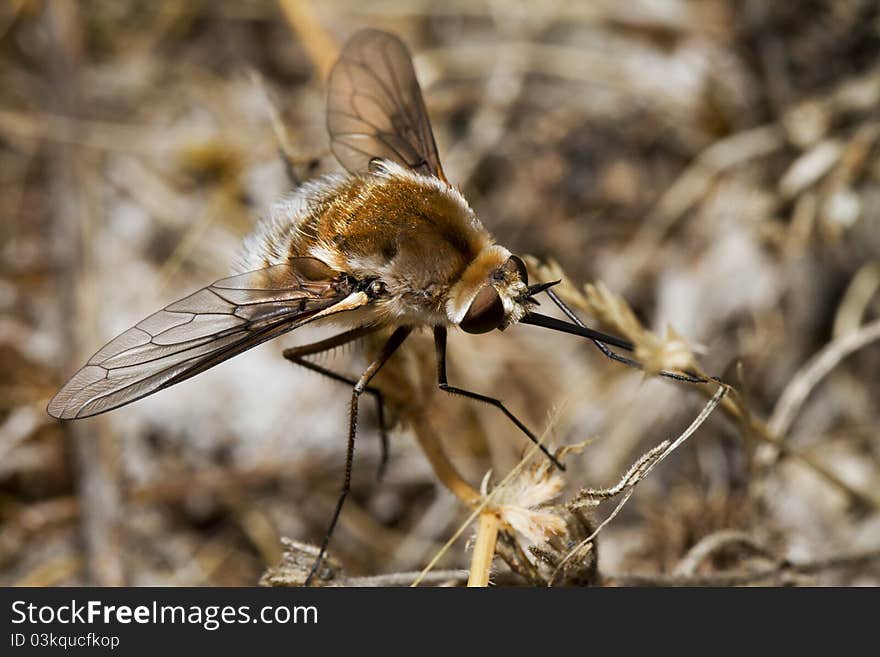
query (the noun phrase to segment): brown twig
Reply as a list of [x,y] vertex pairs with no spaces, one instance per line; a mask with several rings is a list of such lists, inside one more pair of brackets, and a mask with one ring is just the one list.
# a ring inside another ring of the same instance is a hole
[[577,555],[596,538],[603,528],[615,518],[634,492],[635,486],[647,476],[653,468],[667,457],[685,441],[701,426],[722,400],[729,388],[719,385],[714,394],[688,428],[673,441],[664,441],[641,457],[627,472],[616,486],[606,490],[584,490],[569,506],[573,508],[586,505],[593,505],[599,501],[624,494],[614,509],[596,528],[591,534],[571,549],[559,563],[549,585],[553,585],[566,563]]
[[[332,557],[328,557],[320,577],[314,582],[322,586],[337,587],[396,587],[409,586],[417,577],[422,584],[438,586],[451,584],[455,585],[464,583],[468,577],[468,571],[459,569],[435,571],[427,574],[411,572],[400,572],[364,577],[349,577]],[[283,554],[279,564],[268,569],[259,583],[264,586],[302,586],[317,555],[317,547],[282,537]]]
[[812,575],[835,569],[854,568],[873,564],[880,561],[880,549],[874,549],[848,553],[810,561],[800,562],[782,561],[771,566],[750,571],[735,571],[714,573],[705,575],[675,575],[657,574],[653,575],[631,574],[617,574],[606,577],[609,583],[621,586],[667,586],[715,587],[738,586],[763,583],[778,584],[786,583],[786,579],[794,575]]

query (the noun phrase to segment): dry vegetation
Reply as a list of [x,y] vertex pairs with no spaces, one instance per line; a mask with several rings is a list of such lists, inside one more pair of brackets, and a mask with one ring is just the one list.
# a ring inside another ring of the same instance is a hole
[[[258,348],[178,387],[100,418],[64,425],[45,416],[45,403],[60,383],[103,342],[169,301],[230,272],[241,238],[290,183],[337,167],[327,149],[322,78],[340,40],[367,24],[398,32],[413,49],[446,171],[503,244],[529,255],[534,278],[566,276],[560,292],[589,323],[633,339],[648,370],[695,364],[733,387],[684,444],[673,445],[718,389],[655,379],[606,359],[585,341],[524,326],[486,336],[450,336],[450,380],[502,398],[555,448],[570,444],[563,478],[538,459],[520,461],[530,446],[497,412],[455,399],[432,398],[430,423],[469,483],[492,494],[487,505],[502,517],[493,578],[497,584],[879,584],[880,556],[880,9],[869,0],[596,2],[247,1],[5,0],[0,9],[0,584],[236,585],[296,583],[329,518],[341,482],[348,394],[343,387],[283,361],[281,348],[315,337],[313,331]],[[379,450],[372,404],[366,402],[353,490],[331,547],[330,584],[408,584],[430,562],[423,584],[466,581],[472,524],[446,547],[471,512],[439,484],[407,425],[394,432],[387,476],[376,483]],[[352,373],[364,363],[357,348],[325,361]],[[404,364],[431,366],[428,343],[412,345]],[[389,393],[405,399],[416,392],[388,376]]]

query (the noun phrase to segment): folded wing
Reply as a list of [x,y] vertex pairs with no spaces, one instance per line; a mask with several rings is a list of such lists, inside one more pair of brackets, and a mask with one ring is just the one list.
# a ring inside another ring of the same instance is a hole
[[184,380],[261,343],[314,320],[364,305],[368,299],[363,293],[355,292],[351,282],[313,258],[295,258],[287,263],[219,280],[150,316],[112,340],[94,355],[62,388],[49,403],[48,414],[60,419],[84,418],[116,408]]

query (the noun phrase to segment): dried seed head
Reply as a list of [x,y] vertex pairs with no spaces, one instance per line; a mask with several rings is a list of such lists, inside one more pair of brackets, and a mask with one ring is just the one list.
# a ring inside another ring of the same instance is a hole
[[666,336],[662,338],[644,328],[626,301],[609,290],[602,282],[595,285],[586,284],[584,301],[589,312],[607,325],[613,327],[631,341],[635,346],[636,359],[641,362],[647,375],[652,375],[664,370],[673,370],[684,371],[696,369],[696,363],[692,352],[686,341],[670,327],[667,328]]
[[654,375],[663,370],[684,371],[699,371],[690,345],[669,326],[663,338],[644,328],[626,300],[610,291],[602,282],[586,285],[582,291],[572,284],[558,263],[552,260],[543,262],[527,255],[526,259],[531,270],[535,272],[538,280],[558,280],[562,281],[554,289],[566,302],[600,320],[602,324],[627,338],[635,347],[635,357],[642,364],[647,375]]
[[[547,462],[541,461],[535,465],[525,468],[505,486],[495,491],[492,506],[503,523],[525,538],[530,543],[544,543],[553,536],[561,534],[565,531],[566,525],[558,510],[547,505],[559,495],[564,485],[564,481],[557,471],[549,467]],[[483,495],[488,493],[488,473],[482,484]]]

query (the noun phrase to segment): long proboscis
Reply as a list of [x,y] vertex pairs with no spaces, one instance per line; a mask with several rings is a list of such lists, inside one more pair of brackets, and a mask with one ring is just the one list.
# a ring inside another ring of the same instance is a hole
[[[609,349],[607,345],[611,345],[629,351],[634,351],[634,345],[626,340],[605,334],[585,326],[578,316],[558,297],[552,289],[545,289],[551,299],[573,323],[569,323],[558,319],[537,313],[531,312],[521,319],[520,323],[530,324],[590,339],[608,358],[639,370],[644,370],[644,365],[636,360],[622,356]],[[660,377],[691,383],[707,383],[711,380],[721,383],[714,376],[709,378],[664,370],[657,372]]]
[[634,345],[629,342],[577,324],[573,324],[568,322],[538,313],[530,312],[521,319],[520,323],[533,325],[586,338],[606,344],[612,345],[625,350],[630,351],[634,351]]

